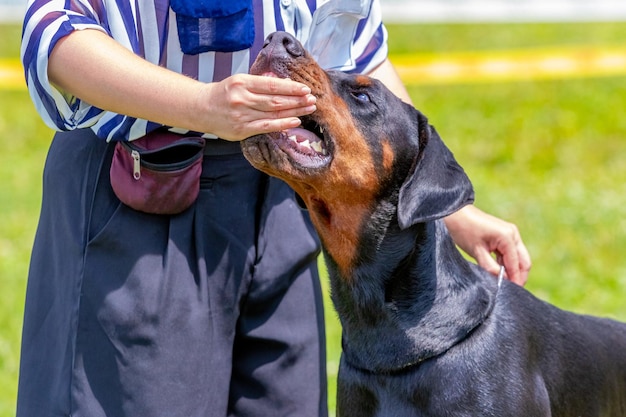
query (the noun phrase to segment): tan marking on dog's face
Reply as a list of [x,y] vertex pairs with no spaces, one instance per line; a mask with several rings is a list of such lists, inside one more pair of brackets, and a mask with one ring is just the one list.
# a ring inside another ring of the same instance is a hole
[[296,179],[286,176],[282,177],[301,197],[307,205],[312,219],[327,252],[337,264],[344,277],[349,277],[354,264],[364,219],[369,215],[374,197],[378,191],[379,185],[371,152],[367,142],[355,125],[345,102],[333,94],[325,93],[319,97],[317,102],[319,117],[324,120],[334,144],[334,157],[328,169],[319,175]]
[[395,156],[394,152],[390,143],[388,139],[382,140],[382,161],[383,167],[386,173],[390,173],[393,167]]
[[[271,143],[277,136],[267,135],[255,138],[263,143],[265,153],[244,145],[244,153],[255,167],[288,183],[306,204],[315,227],[329,256],[334,260],[343,276],[348,280],[355,265],[360,236],[364,220],[370,213],[380,185],[369,144],[355,123],[347,103],[334,92],[329,77],[307,53],[288,64],[291,79],[308,85],[317,99],[317,110],[312,117],[325,129],[325,137],[330,137],[332,158],[328,166],[318,169],[304,169],[294,165],[288,156]],[[364,76],[358,80],[366,85],[371,85],[371,80]],[[385,155],[394,158],[389,143]]]
[[370,215],[374,198],[378,191],[378,184],[371,156],[362,136],[354,136],[353,131],[346,131],[344,138],[345,142],[338,146],[337,155],[344,153],[353,155],[354,159],[338,157],[333,165],[328,179],[323,182],[324,190],[321,197],[328,204],[331,215],[331,223],[327,225],[320,225],[320,233],[326,244],[328,251],[333,257],[345,276],[349,276],[354,264],[364,220]]
[[370,77],[363,75],[358,75],[354,78],[356,78],[356,82],[364,87],[368,87],[372,85],[372,80]]

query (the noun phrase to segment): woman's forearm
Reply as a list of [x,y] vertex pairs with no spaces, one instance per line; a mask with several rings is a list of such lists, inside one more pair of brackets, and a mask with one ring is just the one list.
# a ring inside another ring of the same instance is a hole
[[50,81],[60,89],[97,107],[117,113],[154,121],[163,124],[193,129],[195,122],[190,119],[202,109],[196,108],[198,101],[196,97],[207,85],[155,65],[132,53],[104,33],[96,30],[83,30],[74,32],[57,43],[49,59],[48,74]]
[[134,54],[104,33],[96,30],[83,30],[73,32],[58,42],[51,53],[48,64],[48,75],[52,83],[60,89],[92,105],[105,110],[166,125],[215,134],[226,139],[239,140],[252,135],[291,128],[300,125],[298,117],[313,112],[315,108],[315,100],[308,87],[290,80],[239,74],[218,83],[204,83],[153,64]]

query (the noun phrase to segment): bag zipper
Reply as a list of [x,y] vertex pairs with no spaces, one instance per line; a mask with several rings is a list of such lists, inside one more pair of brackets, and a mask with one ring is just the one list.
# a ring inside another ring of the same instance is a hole
[[134,162],[133,165],[133,178],[138,181],[141,177],[141,161],[139,152],[136,150],[132,150],[131,153],[131,158],[132,156]]
[[[169,164],[165,167],[162,165],[154,164],[141,159],[141,155],[140,151],[146,152],[146,150],[139,149],[130,142],[122,141],[122,145],[129,151],[133,160],[133,178],[138,181],[141,177],[141,168],[142,164],[146,168],[154,170],[152,171],[171,172],[185,168],[193,163],[203,156],[203,152],[200,152],[192,158],[174,163]],[[186,145],[199,145],[199,149],[203,147],[193,139],[192,141],[184,143]],[[180,142],[173,146],[179,146],[184,144]],[[155,150],[150,150],[150,152]]]

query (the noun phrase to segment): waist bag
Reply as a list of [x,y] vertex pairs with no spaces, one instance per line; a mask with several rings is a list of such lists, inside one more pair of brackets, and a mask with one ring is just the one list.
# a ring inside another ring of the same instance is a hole
[[198,198],[203,152],[205,139],[197,137],[187,137],[163,130],[157,130],[131,142],[121,141],[116,143],[110,171],[110,181],[114,192],[121,202],[138,211],[155,214],[176,214],[185,210]]

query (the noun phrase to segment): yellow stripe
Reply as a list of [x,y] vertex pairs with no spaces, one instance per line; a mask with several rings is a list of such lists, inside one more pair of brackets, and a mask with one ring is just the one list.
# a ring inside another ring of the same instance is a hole
[[18,60],[0,59],[0,90],[22,90],[26,89],[23,69],[20,62]]
[[570,48],[521,50],[511,51],[465,52],[442,54],[417,54],[393,55],[389,57],[405,84],[438,84],[500,82],[535,79],[559,79],[579,77],[618,76],[626,75],[626,48]]
[[[572,47],[574,48],[551,48],[505,51],[465,52],[433,54],[398,54],[389,56],[402,79],[408,85],[501,82],[526,80],[557,79],[610,76],[626,76],[626,47],[602,48]],[[14,89],[21,90],[26,88],[22,67],[18,60],[0,59],[0,90]]]

